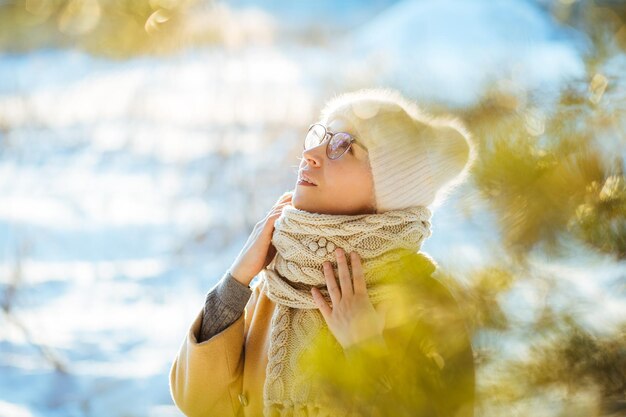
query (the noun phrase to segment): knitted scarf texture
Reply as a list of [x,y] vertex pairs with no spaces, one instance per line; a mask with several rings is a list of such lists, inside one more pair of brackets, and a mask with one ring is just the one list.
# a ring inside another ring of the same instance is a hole
[[[328,330],[327,324],[313,299],[310,289],[314,286],[318,288],[328,303],[332,306],[323,271],[323,261],[332,262],[334,274],[338,277],[335,247],[343,248],[350,266],[349,252],[355,251],[360,255],[363,272],[370,300],[374,307],[392,293],[386,282],[385,267],[408,254],[418,252],[424,240],[431,235],[431,212],[426,206],[418,206],[372,214],[346,215],[335,215],[307,212],[287,204],[275,224],[272,241],[277,250],[277,256],[260,274],[265,281],[266,295],[277,305],[271,320],[270,342],[264,387],[264,417],[300,416],[315,417],[329,416],[338,417],[350,415],[348,410],[342,409],[313,388],[311,375],[301,371],[299,360],[320,330]],[[336,342],[337,355],[342,355],[341,345]]]

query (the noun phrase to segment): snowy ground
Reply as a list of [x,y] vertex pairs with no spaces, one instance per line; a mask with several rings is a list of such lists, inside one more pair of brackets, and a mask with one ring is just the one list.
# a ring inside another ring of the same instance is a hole
[[[509,31],[511,23],[497,20],[503,3],[486,1],[465,2],[464,9],[474,35],[492,55],[482,63],[451,29],[457,24],[449,21],[449,2],[398,3],[385,13],[361,22],[332,48],[286,42],[231,51],[219,48],[192,49],[167,59],[138,58],[122,62],[105,61],[74,51],[45,50],[19,55],[0,54],[0,297],[18,284],[10,300],[11,313],[0,316],[0,416],[72,417],[77,416],[178,416],[168,392],[168,373],[174,356],[206,294],[236,256],[252,228],[283,191],[294,187],[303,130],[316,116],[323,99],[358,82],[396,86],[418,98],[435,98],[459,105],[477,98],[486,76],[515,63],[535,69],[524,83],[557,83],[564,76],[575,76],[582,65],[574,42],[554,38],[559,32],[534,6],[522,2],[506,11],[520,14],[518,31]],[[494,240],[491,218],[478,214],[467,220],[452,200],[433,216],[433,235],[422,248],[450,270],[488,261],[498,250],[485,250]],[[373,60],[386,42],[395,61],[374,71],[363,71],[363,53]],[[498,35],[502,33],[536,33],[519,57],[508,45],[516,40]],[[552,70],[542,74],[536,68],[548,54],[552,56]],[[418,19],[427,12],[431,26],[412,25],[407,15]],[[328,4],[309,16],[310,21],[328,13]],[[429,44],[447,44],[449,49],[424,48]],[[454,89],[445,81],[453,77]],[[53,363],[65,372],[56,372]]]

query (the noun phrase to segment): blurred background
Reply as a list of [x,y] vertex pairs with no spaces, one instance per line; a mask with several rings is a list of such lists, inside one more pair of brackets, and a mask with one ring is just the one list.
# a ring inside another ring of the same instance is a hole
[[439,263],[441,274],[466,313],[475,352],[479,416],[626,416],[626,185],[624,175],[626,139],[626,2],[617,0],[376,0],[372,1],[50,0],[0,0],[0,417],[60,416],[179,416],[168,391],[169,368],[207,292],[230,266],[253,228],[283,192],[293,188],[306,127],[315,121],[325,100],[335,94],[364,87],[395,87],[433,113],[451,113],[463,119],[479,144],[480,154],[469,180],[433,214],[433,234],[422,248]]

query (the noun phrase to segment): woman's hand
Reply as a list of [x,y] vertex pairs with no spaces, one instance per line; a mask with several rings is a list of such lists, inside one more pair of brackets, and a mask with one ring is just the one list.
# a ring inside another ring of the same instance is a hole
[[332,302],[332,308],[327,303],[318,288],[313,287],[311,291],[315,302],[322,314],[331,331],[340,344],[346,349],[366,340],[382,340],[382,335],[385,324],[385,316],[382,309],[376,310],[371,303],[368,296],[360,258],[356,252],[351,252],[351,262],[353,277],[351,279],[345,254],[341,248],[337,248],[335,252],[337,257],[338,271],[341,289],[337,284],[330,261],[325,261],[323,265],[327,286]]
[[276,254],[276,249],[271,243],[271,239],[273,234],[275,221],[281,214],[284,207],[291,202],[293,191],[288,191],[282,195],[264,218],[257,222],[252,232],[247,241],[230,268],[230,272],[234,278],[246,285],[250,283],[255,276],[271,262]]

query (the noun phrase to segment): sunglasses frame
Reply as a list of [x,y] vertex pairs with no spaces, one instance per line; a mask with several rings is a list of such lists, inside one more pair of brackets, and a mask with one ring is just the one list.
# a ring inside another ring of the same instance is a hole
[[[349,150],[353,143],[355,143],[362,147],[367,151],[367,147],[364,146],[361,142],[357,140],[355,136],[349,133],[345,132],[333,132],[326,128],[327,127],[320,123],[314,123],[309,126],[303,145],[303,149],[307,151],[306,144],[306,138],[310,132],[313,127],[317,125],[321,126],[324,130],[324,135],[322,139],[319,144],[322,144],[327,138],[329,136],[326,148],[326,154],[329,159],[334,160],[341,158],[345,153]],[[331,158],[329,154],[330,150],[329,146],[332,139],[335,135],[341,133],[348,135],[350,137],[350,141],[348,146],[340,155],[335,158]]]

